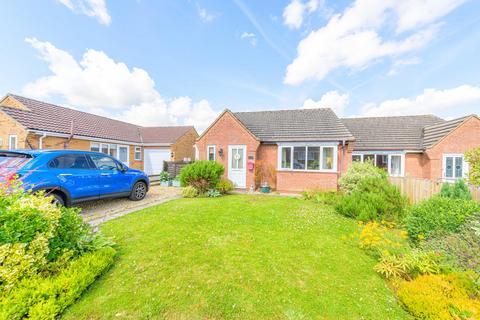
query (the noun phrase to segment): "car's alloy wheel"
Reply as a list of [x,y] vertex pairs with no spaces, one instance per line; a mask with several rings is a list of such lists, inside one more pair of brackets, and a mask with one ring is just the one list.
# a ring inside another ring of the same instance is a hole
[[147,191],[147,187],[145,183],[143,182],[137,182],[134,186],[132,192],[132,193],[130,198],[133,200],[141,200],[145,198]]

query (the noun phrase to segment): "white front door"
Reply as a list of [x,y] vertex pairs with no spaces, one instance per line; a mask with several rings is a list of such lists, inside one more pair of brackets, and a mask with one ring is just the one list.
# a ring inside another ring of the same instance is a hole
[[246,145],[228,145],[228,178],[234,183],[236,188],[246,188]]

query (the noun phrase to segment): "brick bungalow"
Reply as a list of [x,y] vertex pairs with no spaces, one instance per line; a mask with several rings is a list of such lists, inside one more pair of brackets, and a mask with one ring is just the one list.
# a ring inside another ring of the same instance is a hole
[[157,174],[163,170],[163,161],[178,161],[186,158],[193,159],[195,154],[193,146],[198,135],[193,126],[149,127],[142,127],[128,123],[79,111],[11,94],[7,94],[0,102],[0,149],[69,149],[99,151],[111,155],[132,168],[143,170],[148,174]]
[[[234,113],[226,109],[196,141],[196,158],[212,160],[222,163],[226,169],[226,176],[235,183],[238,188],[252,189],[258,187],[258,181],[266,180],[279,191],[300,191],[310,189],[336,189],[338,180],[352,161],[371,161],[379,167],[383,168],[392,176],[409,176],[437,180],[452,180],[466,176],[468,166],[463,157],[465,152],[480,145],[480,119],[475,115],[447,121],[432,115],[392,117],[354,118],[339,119],[330,108],[315,109],[245,112]],[[267,167],[267,172],[273,172],[273,179],[263,171],[256,170],[260,166]]]
[[[330,108],[322,109],[285,110],[277,111],[245,112],[234,113],[226,109],[197,140],[196,146],[197,158],[218,161],[226,167],[226,176],[235,183],[238,188],[252,189],[258,186],[258,180],[268,180],[269,184],[278,190],[287,191],[299,191],[316,188],[323,189],[336,189],[339,176],[345,171],[351,161],[354,137]],[[255,167],[261,164],[267,171],[274,171],[274,179],[269,179],[267,173],[255,182]]]

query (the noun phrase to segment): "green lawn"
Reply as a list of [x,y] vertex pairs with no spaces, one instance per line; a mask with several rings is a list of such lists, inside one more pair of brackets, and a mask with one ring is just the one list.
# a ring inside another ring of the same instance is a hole
[[331,208],[299,199],[242,195],[218,198],[182,199],[131,214],[104,224],[101,230],[118,242],[119,254],[114,267],[104,276],[74,305],[64,314],[64,319],[405,319],[409,318],[397,302],[392,292],[372,268],[375,262],[352,243],[341,238],[356,230],[356,223],[335,214]]

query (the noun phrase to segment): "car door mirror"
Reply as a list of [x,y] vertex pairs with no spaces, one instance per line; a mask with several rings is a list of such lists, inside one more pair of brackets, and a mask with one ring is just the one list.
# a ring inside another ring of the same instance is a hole
[[128,171],[128,167],[126,165],[122,164],[121,165],[120,170],[123,174],[124,173]]

